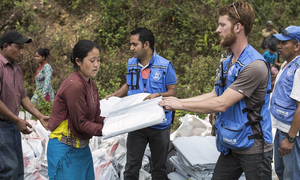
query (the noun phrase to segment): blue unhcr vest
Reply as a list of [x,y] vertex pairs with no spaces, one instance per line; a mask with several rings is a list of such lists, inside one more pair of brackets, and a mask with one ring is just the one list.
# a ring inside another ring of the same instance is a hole
[[[128,60],[127,71],[126,79],[129,90],[127,94],[129,96],[135,94],[141,93],[145,93],[145,89],[146,89],[146,93],[151,93],[149,94],[158,93],[162,93],[167,91],[165,82],[166,80],[166,74],[167,68],[170,62],[157,54],[157,53],[154,52],[154,61],[152,65],[150,68],[149,75],[147,80],[146,87],[144,87],[144,84],[141,72],[141,68],[138,64],[139,60],[136,58],[132,58]],[[166,115],[166,122],[153,126],[152,127],[152,128],[159,129],[164,129],[170,125],[172,117],[172,112],[168,111],[165,111]]]
[[296,59],[289,63],[285,69],[283,71],[281,75],[276,83],[276,86],[271,100],[270,111],[275,118],[280,121],[286,124],[291,125],[295,112],[297,108],[297,103],[295,99],[290,98],[290,94],[291,94],[296,70],[299,68],[300,62],[300,58],[299,55]]
[[[270,95],[271,89],[270,74],[270,70],[269,73],[269,78],[267,88],[265,94],[264,100],[256,104],[252,107],[246,107],[244,99],[241,100],[230,107],[223,113],[218,113],[216,124],[216,142],[218,151],[224,154],[228,154],[229,149],[236,150],[241,150],[248,149],[252,147],[254,143],[254,139],[263,139],[268,143],[272,143],[271,122],[270,113],[268,109]],[[247,45],[237,61],[229,69],[228,66],[231,62],[232,56],[230,56],[222,62],[218,82],[215,86],[215,89],[218,96],[222,95],[225,90],[235,81],[239,74],[247,65],[256,60],[263,60],[270,69],[267,63],[264,59],[251,45]],[[261,108],[260,118],[252,121],[247,114],[257,108]],[[260,127],[260,133],[253,134],[251,126],[254,126],[257,125]]]

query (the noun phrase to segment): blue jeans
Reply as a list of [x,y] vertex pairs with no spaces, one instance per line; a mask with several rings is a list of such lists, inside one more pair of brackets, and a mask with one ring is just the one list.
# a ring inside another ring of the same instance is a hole
[[299,136],[296,137],[293,148],[290,154],[286,155],[282,157],[279,157],[279,152],[278,148],[279,148],[282,141],[282,140],[286,138],[286,133],[284,133],[277,129],[274,142],[274,155],[275,171],[279,179],[280,180],[292,180],[299,179],[300,177],[300,140]]
[[24,178],[24,170],[23,157],[21,141],[21,136],[20,132],[15,124],[10,122],[0,120],[0,179],[11,180],[23,180]]
[[272,167],[271,167],[273,151],[270,151],[263,154],[240,154],[230,151],[228,155],[220,154],[220,155],[214,170],[213,178],[211,179],[216,180],[238,180],[244,171],[247,180],[271,180],[272,178]]

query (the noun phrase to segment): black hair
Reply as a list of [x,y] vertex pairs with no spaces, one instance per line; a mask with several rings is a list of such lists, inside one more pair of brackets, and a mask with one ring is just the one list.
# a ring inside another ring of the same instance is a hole
[[149,29],[145,28],[138,28],[134,30],[129,34],[134,35],[140,34],[139,35],[139,41],[141,41],[143,46],[146,41],[148,41],[150,45],[150,47],[154,52],[154,48],[155,38],[153,34]]
[[276,51],[277,47],[277,40],[273,35],[269,40],[268,44],[267,45],[269,50]]
[[46,59],[49,55],[50,53],[49,49],[45,48],[41,48],[35,51],[35,52],[39,53],[38,54]]
[[70,59],[73,64],[75,69],[78,69],[79,67],[76,62],[75,59],[78,58],[82,63],[83,61],[83,59],[87,56],[89,52],[91,52],[93,48],[97,48],[100,52],[100,48],[98,44],[92,41],[88,40],[81,40],[74,46]]

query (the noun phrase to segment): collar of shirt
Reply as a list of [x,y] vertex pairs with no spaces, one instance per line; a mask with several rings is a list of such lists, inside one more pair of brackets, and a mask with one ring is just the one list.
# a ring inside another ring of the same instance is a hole
[[152,63],[153,64],[155,57],[156,52],[154,50],[153,55],[149,63],[145,66],[143,66],[139,61],[138,63],[138,67],[139,65],[142,69],[143,70],[148,67],[151,67]]
[[281,64],[281,69],[284,70],[286,66],[298,58],[300,55],[299,55],[295,57],[292,61],[288,63],[287,61],[284,61],[282,65]]
[[10,63],[0,52],[0,61],[4,62],[2,63],[5,64]]

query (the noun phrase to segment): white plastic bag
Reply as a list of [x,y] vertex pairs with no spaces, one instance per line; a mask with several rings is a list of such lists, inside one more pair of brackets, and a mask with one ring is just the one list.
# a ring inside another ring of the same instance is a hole
[[[164,111],[162,107],[158,105],[158,102],[161,101],[161,97],[154,98],[149,100],[143,101],[144,98],[150,94],[147,93],[141,93],[122,98],[118,103],[113,106],[105,120],[103,129],[102,130],[103,138],[106,139],[118,135],[140,129],[155,125],[161,123],[165,120],[165,115]],[[112,101],[115,103],[115,100]],[[100,104],[102,107],[101,101]]]
[[177,130],[171,134],[170,138],[172,142],[176,137],[201,136],[204,137],[204,136],[211,135],[212,127],[212,126],[207,119],[204,120],[195,115],[186,114],[184,117],[179,118],[179,121],[181,121],[181,124]]

